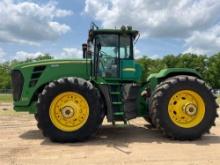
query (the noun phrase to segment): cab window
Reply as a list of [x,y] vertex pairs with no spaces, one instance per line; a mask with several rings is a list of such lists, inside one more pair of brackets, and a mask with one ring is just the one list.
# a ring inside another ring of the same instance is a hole
[[131,39],[130,37],[121,35],[120,38],[120,58],[123,59],[128,59],[132,58],[131,47]]

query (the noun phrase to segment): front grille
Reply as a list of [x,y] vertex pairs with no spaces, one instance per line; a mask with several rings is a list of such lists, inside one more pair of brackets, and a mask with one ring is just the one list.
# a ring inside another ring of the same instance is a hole
[[33,73],[32,71],[31,79],[29,83],[29,87],[33,87],[37,84],[38,80],[43,72],[45,70],[46,66],[37,66],[33,68]]
[[22,93],[24,80],[23,76],[21,72],[17,70],[13,70],[11,73],[12,81],[13,97],[14,102],[15,101],[19,101]]

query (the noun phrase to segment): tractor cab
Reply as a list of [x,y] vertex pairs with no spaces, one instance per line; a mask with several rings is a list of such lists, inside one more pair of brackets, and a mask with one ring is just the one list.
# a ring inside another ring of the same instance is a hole
[[119,79],[125,81],[136,81],[140,79],[141,73],[141,69],[139,65],[135,63],[134,58],[134,54],[133,43],[139,33],[135,30],[132,30],[132,27],[128,26],[129,27],[122,26],[121,29],[100,29],[97,27],[95,28],[94,26],[90,29],[87,44],[87,50],[84,43],[84,52],[84,58],[91,58],[92,62],[92,70],[91,74],[95,77],[100,77],[106,80],[117,80]]

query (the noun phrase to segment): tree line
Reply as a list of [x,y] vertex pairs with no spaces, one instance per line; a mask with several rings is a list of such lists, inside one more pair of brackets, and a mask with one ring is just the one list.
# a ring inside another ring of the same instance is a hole
[[142,80],[146,79],[147,76],[152,73],[158,72],[162,69],[167,68],[176,68],[174,67],[181,68],[192,68],[198,71],[202,76],[205,81],[214,88],[219,89],[220,87],[220,53],[215,54],[211,56],[203,55],[199,55],[187,53],[188,54],[180,54],[176,56],[174,55],[167,55],[160,59],[152,59],[146,56],[137,60],[142,66],[143,67],[143,71]]
[[[203,77],[206,82],[214,88],[219,89],[220,87],[220,53],[215,54],[211,56],[191,54],[187,53],[188,54],[180,54],[176,56],[171,54],[165,56],[161,58],[153,59],[148,56],[143,56],[143,57],[136,60],[142,67],[143,69],[142,79],[143,81],[152,73],[158,72],[162,69],[167,68],[172,68],[176,67],[181,68],[192,68],[197,70]],[[47,59],[51,59],[52,58],[49,54],[45,54],[33,59],[27,59],[24,61],[19,61],[15,60],[8,62],[7,62],[0,64],[0,89],[9,89],[11,88],[10,79],[10,70],[13,66],[17,64],[22,63]]]
[[10,78],[11,68],[12,70],[13,66],[15,66],[19,64],[30,62],[42,60],[50,59],[54,58],[48,54],[45,54],[41,55],[37,56],[39,57],[33,58],[28,58],[23,61],[14,60],[5,62],[4,63],[0,63],[0,89],[11,89],[11,76]]

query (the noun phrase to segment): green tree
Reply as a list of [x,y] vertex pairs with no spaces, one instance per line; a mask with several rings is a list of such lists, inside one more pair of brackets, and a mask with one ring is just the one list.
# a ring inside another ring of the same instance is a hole
[[214,55],[209,58],[206,72],[206,79],[213,88],[220,88],[220,53],[218,53]]
[[176,66],[179,61],[179,60],[176,56],[172,55],[166,55],[165,57],[164,55],[163,61],[167,68],[171,68],[176,67]]
[[[145,81],[149,74],[158,72],[162,69],[167,68],[179,67],[180,68],[191,68],[195,69],[200,73],[201,73],[204,79],[214,88],[220,88],[220,53],[218,53],[214,55],[209,57],[205,55],[200,55],[192,54],[186,53],[188,54],[180,54],[176,56],[171,54],[165,56],[161,59],[152,59],[148,57],[144,56],[144,57],[137,60],[137,61],[142,67],[143,68],[142,81]],[[10,88],[10,71],[9,71],[12,66],[22,63],[30,62],[34,61],[52,59],[52,57],[48,54],[44,54],[32,59],[27,59],[24,61],[20,61],[14,60],[10,62],[5,62],[4,64],[0,64],[0,89],[3,89]]]
[[5,62],[4,64],[0,64],[0,89],[10,89],[11,87],[10,70],[13,66],[24,63],[29,62],[37,61],[41,60],[52,59],[53,57],[48,54],[43,54],[35,58],[31,59],[27,59],[23,61],[13,60],[10,62]]
[[0,67],[0,89],[9,89],[11,85],[10,84],[10,71],[8,70],[8,66],[4,65],[1,64]]
[[138,59],[137,61],[142,67],[143,71],[141,80],[144,81],[145,81],[148,76],[152,73],[154,73],[158,72],[162,69],[166,68],[166,66],[163,61],[164,60],[158,59],[152,59],[145,56],[145,57]]

